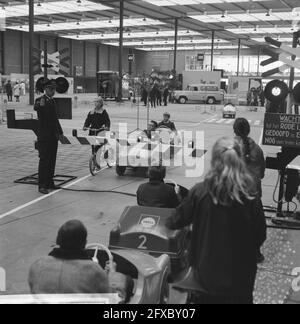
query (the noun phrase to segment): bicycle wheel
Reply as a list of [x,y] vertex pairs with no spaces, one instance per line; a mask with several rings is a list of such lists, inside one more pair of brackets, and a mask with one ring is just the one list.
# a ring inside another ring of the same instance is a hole
[[96,156],[92,155],[90,158],[89,163],[89,167],[91,175],[94,176],[102,169],[97,164],[96,160]]

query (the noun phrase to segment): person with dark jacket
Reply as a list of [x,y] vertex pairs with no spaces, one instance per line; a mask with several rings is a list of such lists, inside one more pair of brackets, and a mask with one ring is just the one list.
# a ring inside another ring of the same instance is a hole
[[160,127],[164,127],[168,128],[173,131],[176,132],[176,128],[174,122],[173,123],[170,119],[171,116],[170,113],[166,112],[163,115],[163,120],[158,124],[158,128]]
[[149,169],[149,182],[144,184],[140,185],[137,191],[137,201],[138,205],[148,207],[171,208],[176,208],[179,204],[179,200],[173,186],[164,183],[164,179],[166,175],[166,168],[162,166],[158,167],[154,166]]
[[[110,118],[107,112],[104,108],[104,102],[102,98],[99,97],[94,100],[95,106],[94,110],[90,111],[85,121],[84,125],[83,130],[88,130],[89,128],[89,136],[96,136],[100,133],[104,131],[109,131],[110,129],[111,123]],[[92,154],[97,153],[101,147],[100,145],[93,145],[92,148]],[[97,161],[97,159],[95,159],[95,163],[98,169],[100,170],[100,166]]]
[[247,119],[243,118],[237,118],[233,126],[234,131],[236,138],[241,144],[243,148],[243,152],[244,160],[249,171],[253,177],[255,181],[257,188],[257,193],[260,198],[262,197],[262,187],[261,182],[264,177],[265,173],[266,166],[265,161],[264,154],[261,148],[253,139],[249,137],[250,131],[250,125]]
[[211,167],[203,182],[196,185],[190,192],[187,198],[181,203],[176,212],[167,222],[167,227],[171,229],[181,229],[193,223],[192,237],[189,254],[190,264],[194,272],[194,277],[201,289],[197,297],[196,303],[202,304],[252,304],[254,287],[257,271],[256,252],[263,244],[266,238],[266,224],[263,209],[260,201],[255,194],[255,186],[252,178],[248,174],[243,158],[241,147],[235,139],[222,138],[214,145],[212,153]]
[[168,87],[166,87],[163,92],[163,96],[164,106],[167,106],[168,104],[168,99],[170,94],[169,91]]
[[[92,136],[96,136],[100,131],[100,129],[105,130],[110,130],[111,122],[109,116],[107,112],[104,108],[104,103],[103,98],[99,97],[97,98],[96,98],[94,102],[95,104],[95,108],[91,111],[89,112],[87,117],[85,121],[83,129],[88,130],[89,128],[94,129],[89,131],[89,135]],[[93,131],[95,130],[99,130],[97,131]]]
[[58,144],[59,137],[64,134],[57,116],[57,108],[54,96],[56,87],[55,82],[48,80],[45,84],[45,94],[35,100],[34,110],[37,111],[38,119],[38,146],[40,162],[39,163],[39,192],[43,194],[48,194],[50,189],[60,189],[54,183],[53,179],[55,172]]
[[12,96],[13,92],[11,82],[9,79],[5,85],[5,88],[8,100],[8,102],[12,102]]
[[94,263],[86,251],[85,248],[87,240],[87,231],[84,225],[79,220],[71,220],[64,224],[59,230],[56,242],[58,247],[54,248],[49,255],[40,259],[33,263],[30,269],[28,279],[29,286],[32,294],[92,294],[107,293],[110,291],[109,286],[109,280],[107,275],[98,263]]
[[[250,125],[247,119],[243,118],[238,118],[235,122],[233,127],[236,138],[242,146],[243,150],[243,156],[248,170],[253,178],[256,185],[256,189],[258,198],[262,199],[262,179],[264,178],[265,174],[266,165],[265,161],[264,154],[261,148],[253,139],[249,137],[250,131]],[[258,263],[262,263],[265,259],[263,255],[259,249],[257,256]]]
[[148,98],[148,93],[144,86],[142,86],[141,93],[141,101],[144,102],[144,106],[147,106]]
[[147,127],[148,128],[143,131],[146,135],[148,139],[151,139],[151,137],[153,133],[153,131],[154,133],[158,125],[158,123],[156,121],[152,120],[151,120]]
[[155,85],[154,84],[151,90],[149,95],[150,97],[151,108],[156,108],[157,94],[157,86]]
[[162,106],[162,100],[163,92],[160,87],[157,87],[156,92],[157,107],[158,106]]

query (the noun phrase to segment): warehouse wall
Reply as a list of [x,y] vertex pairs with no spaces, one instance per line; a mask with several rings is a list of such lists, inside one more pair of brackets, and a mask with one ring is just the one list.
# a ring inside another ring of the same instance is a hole
[[[71,65],[69,73],[70,76],[74,76],[74,66],[81,66],[83,70],[83,76],[88,77],[95,77],[98,62],[99,70],[113,70],[118,71],[119,62],[118,59],[118,47],[114,47],[100,44],[93,42],[72,40],[44,35],[39,34],[35,34],[34,41],[34,48],[43,49],[43,44],[46,39],[48,47],[48,52],[51,53],[64,48],[68,48],[72,51],[71,60]],[[28,51],[29,53],[28,45],[29,41],[27,33],[19,31],[6,30],[5,32],[1,32],[1,37],[3,37],[3,55],[4,59],[3,66],[0,64],[0,73],[8,75],[11,73],[28,73]],[[128,59],[129,50],[124,48],[123,63],[123,71],[127,73],[129,68]],[[100,56],[97,59],[97,52]],[[97,46],[99,46],[99,50],[97,51]],[[135,72],[134,67],[132,72]]]
[[[85,78],[89,78],[90,85],[94,82],[90,78],[95,78],[97,68],[100,70],[113,70],[118,71],[119,62],[118,57],[118,47],[109,46],[93,42],[72,40],[39,34],[35,34],[34,39],[34,46],[42,50],[45,39],[48,43],[48,52],[51,53],[64,48],[69,48],[72,54],[70,63],[69,76],[74,76],[75,69],[76,65],[82,68],[82,74],[80,77],[81,82]],[[28,73],[28,33],[17,31],[6,30],[5,32],[0,32],[0,52],[4,61],[0,60],[0,73],[8,75],[11,73]],[[167,52],[152,52],[140,51],[134,50],[135,60],[132,66],[132,71],[133,75],[143,75],[143,73],[149,74],[154,69],[158,69],[164,71],[173,69],[173,51]],[[177,58],[177,72],[180,73],[185,70],[185,55],[197,55],[200,51],[178,51]],[[129,49],[124,47],[123,60],[123,71],[128,72],[129,68],[128,57]],[[220,54],[237,56],[237,50],[216,50],[219,56]],[[258,55],[257,51],[249,50],[242,50],[242,55]],[[206,61],[210,62],[210,50],[205,53],[206,57]]]

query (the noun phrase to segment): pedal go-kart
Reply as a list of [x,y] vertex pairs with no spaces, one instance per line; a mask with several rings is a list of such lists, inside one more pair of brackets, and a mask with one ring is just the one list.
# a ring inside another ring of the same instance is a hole
[[[115,228],[110,232],[109,248],[112,252],[117,251],[130,251],[130,254],[139,253],[147,255],[155,260],[165,255],[168,256],[170,271],[167,280],[168,284],[175,283],[184,279],[189,269],[188,262],[187,252],[190,242],[190,228],[186,228],[181,230],[170,230],[165,226],[167,219],[175,213],[176,209],[136,206],[130,206],[125,208]],[[182,200],[187,196],[188,192],[186,188],[179,186],[179,194]],[[137,260],[138,264],[142,263],[142,260]],[[166,294],[164,297],[159,299],[166,299]],[[162,289],[159,284],[158,289]],[[153,291],[158,288],[153,287]]]
[[87,245],[86,249],[92,260],[100,265],[104,270],[108,266],[115,273],[109,274],[110,282],[110,287],[120,296],[120,303],[133,304],[167,304],[169,293],[168,279],[170,271],[170,259],[168,255],[164,254],[156,258],[141,252],[122,249],[111,249],[101,244],[96,243]]
[[[119,176],[123,176],[128,168],[130,168],[136,171],[140,168],[147,177],[149,165],[163,165],[165,161],[170,161],[174,156],[177,147],[178,149],[182,149],[183,142],[181,132],[174,132],[168,128],[164,127],[161,127],[152,132],[150,139],[143,130],[136,130],[128,134],[128,139],[127,143],[118,149],[116,161],[116,172]],[[192,140],[188,145],[193,148],[194,144]]]
[[231,118],[235,119],[236,117],[236,110],[237,112],[236,106],[230,103],[226,104],[223,108],[223,118]]

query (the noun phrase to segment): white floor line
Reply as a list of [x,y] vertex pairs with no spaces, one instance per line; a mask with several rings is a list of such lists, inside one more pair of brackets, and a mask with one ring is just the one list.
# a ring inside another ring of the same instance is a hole
[[[62,191],[64,189],[60,189],[47,194],[49,195],[44,195],[31,201],[16,208],[5,213],[0,215],[0,219],[2,219],[15,213],[21,210],[34,204],[50,197]],[[62,188],[66,188],[66,189],[86,179],[92,176],[90,174],[88,175],[78,179],[77,180],[62,187]],[[100,172],[101,172],[108,168],[106,167],[99,171]]]
[[208,118],[200,122],[199,124],[203,123],[208,122],[211,120],[215,120],[215,117],[219,116],[216,114],[212,116],[211,116]]
[[224,123],[222,122],[226,121],[226,119],[223,119],[223,118],[215,122],[219,124],[220,123]]

